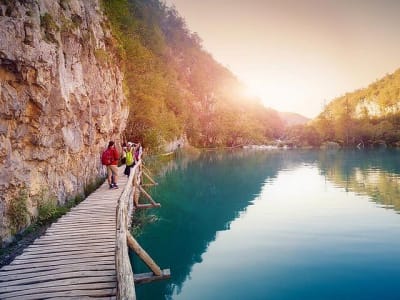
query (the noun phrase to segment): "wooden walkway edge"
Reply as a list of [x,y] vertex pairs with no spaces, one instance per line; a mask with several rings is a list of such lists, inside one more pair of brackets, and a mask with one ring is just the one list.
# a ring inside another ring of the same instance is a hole
[[[67,298],[82,299],[94,297],[98,299],[117,299],[116,244],[118,234],[116,211],[118,202],[125,190],[128,180],[122,173],[123,168],[120,168],[119,189],[109,189],[107,180],[102,186],[50,227],[43,236],[38,239],[10,264],[0,269],[0,299],[52,299]],[[135,298],[134,285],[132,284],[133,294]]]

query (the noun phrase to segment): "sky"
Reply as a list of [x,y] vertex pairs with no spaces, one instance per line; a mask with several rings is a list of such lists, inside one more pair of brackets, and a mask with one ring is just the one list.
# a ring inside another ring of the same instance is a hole
[[400,68],[400,0],[170,0],[166,0],[167,5],[173,5],[185,20],[190,31],[195,32],[201,37],[203,47],[220,63],[232,71],[248,88],[247,93],[252,96],[258,96],[266,106],[282,111],[295,112],[311,118],[316,117],[326,104],[335,98],[358,89],[366,87],[376,80]]

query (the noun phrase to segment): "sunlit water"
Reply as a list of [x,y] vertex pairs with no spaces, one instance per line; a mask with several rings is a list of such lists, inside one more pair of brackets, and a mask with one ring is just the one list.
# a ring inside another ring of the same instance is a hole
[[[324,152],[308,151],[256,152],[242,151],[219,153],[207,153],[194,158],[180,158],[166,165],[157,178],[159,186],[151,190],[152,196],[162,204],[162,208],[148,211],[158,217],[158,221],[147,225],[138,240],[162,268],[170,268],[173,277],[169,280],[136,286],[137,300],[177,299],[400,299],[399,279],[400,271],[400,152],[393,150],[376,151],[346,151]],[[136,273],[149,271],[135,257],[134,268]]]

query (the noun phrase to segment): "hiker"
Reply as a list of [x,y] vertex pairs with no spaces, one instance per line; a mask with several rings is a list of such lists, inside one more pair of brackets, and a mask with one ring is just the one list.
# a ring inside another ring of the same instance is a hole
[[135,153],[135,162],[138,162],[142,155],[143,150],[140,142],[139,141],[136,145],[134,155]]
[[118,181],[118,165],[119,155],[117,150],[115,147],[115,143],[112,141],[110,141],[107,148],[103,153],[101,158],[103,166],[104,165],[106,165],[107,169],[108,181],[110,189],[117,189],[118,187],[117,183]]
[[133,143],[129,142],[128,141],[127,148],[124,153],[125,158],[125,162],[126,166],[124,172],[124,174],[128,176],[129,178],[131,168],[133,167],[135,163],[134,158],[134,154]]

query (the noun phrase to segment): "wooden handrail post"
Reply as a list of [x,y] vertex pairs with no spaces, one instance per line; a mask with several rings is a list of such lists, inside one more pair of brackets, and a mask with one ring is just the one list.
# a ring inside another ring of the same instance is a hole
[[135,252],[145,263],[156,276],[162,276],[163,274],[162,270],[160,268],[147,253],[139,244],[133,237],[130,233],[129,231],[127,234],[127,243],[130,248],[135,251]]

